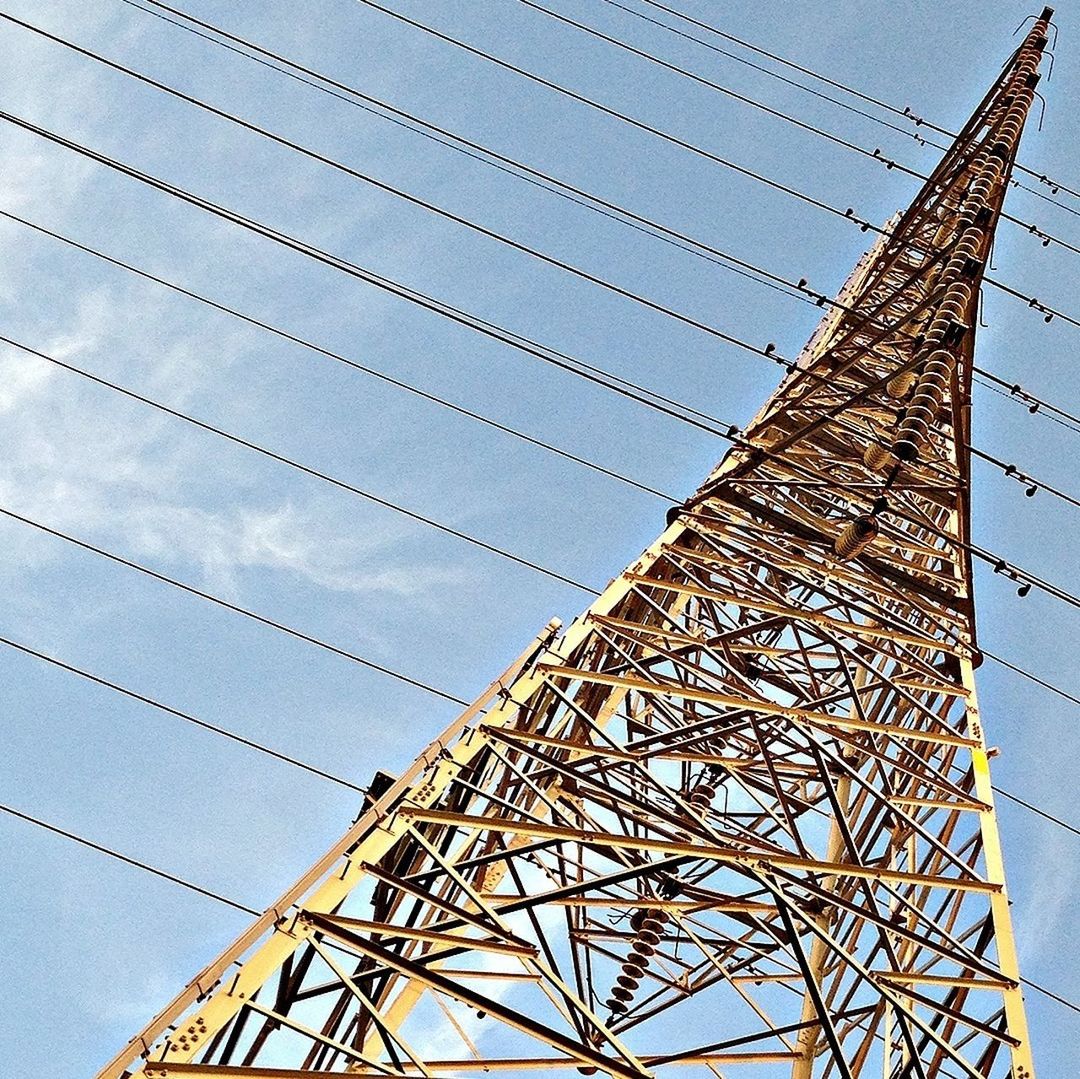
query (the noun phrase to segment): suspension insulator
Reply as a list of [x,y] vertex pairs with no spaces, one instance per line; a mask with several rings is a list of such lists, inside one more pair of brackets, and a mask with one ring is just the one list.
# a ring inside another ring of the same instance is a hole
[[931,352],[925,362],[923,371],[911,396],[904,417],[900,422],[892,450],[901,461],[915,461],[918,457],[922,446],[929,438],[930,432],[936,422],[955,360],[952,354],[947,349],[939,348]]
[[[667,912],[661,909],[640,908],[634,911],[630,921],[631,927],[635,933],[646,927],[659,931],[669,919]],[[653,926],[648,923],[658,923]]]
[[886,388],[889,395],[894,398],[903,398],[908,392],[916,379],[916,375],[914,371],[905,371],[895,376],[888,381]]
[[863,455],[863,464],[872,471],[883,471],[896,461],[890,449],[878,443],[874,442],[867,445]]
[[845,561],[857,556],[867,548],[878,534],[879,528],[875,517],[868,515],[860,515],[846,524],[836,539],[833,546],[833,552],[838,559]]
[[625,1014],[642,979],[650,956],[654,955],[670,916],[664,910],[636,909],[630,916],[630,927],[633,934],[628,955],[622,964],[605,1006],[614,1014]]

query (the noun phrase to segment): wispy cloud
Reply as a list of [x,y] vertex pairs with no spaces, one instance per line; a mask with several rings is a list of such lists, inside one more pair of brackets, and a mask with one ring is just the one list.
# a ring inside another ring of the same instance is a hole
[[1067,923],[1071,923],[1071,911],[1080,881],[1080,865],[1075,858],[1075,839],[1056,829],[1039,829],[1036,850],[1030,854],[1031,864],[1043,867],[1038,874],[1038,885],[1032,891],[1027,901],[1016,913],[1015,920],[1018,950],[1021,968],[1037,965],[1051,953],[1055,953],[1067,931]]
[[[176,420],[118,396],[21,351],[8,347],[0,348],[0,417],[8,450],[0,459],[0,502],[10,508],[165,568],[196,570],[203,584],[237,598],[245,571],[261,570],[284,575],[334,593],[383,594],[429,606],[433,588],[460,580],[458,569],[420,556],[403,557],[399,549],[408,527],[381,515],[360,527],[349,495],[332,493],[307,482],[276,497],[259,478],[278,466],[232,450]],[[194,321],[179,327],[167,298],[125,279],[61,297],[51,320],[29,345],[182,409],[206,402],[227,375],[258,346],[245,331]],[[66,552],[29,532],[16,536],[9,548],[8,582],[28,568],[62,559]],[[142,351],[133,365],[129,334],[134,326]],[[23,180],[11,196],[18,205],[29,181]],[[27,251],[24,261],[33,266],[36,254]],[[32,274],[22,273],[21,289]]]

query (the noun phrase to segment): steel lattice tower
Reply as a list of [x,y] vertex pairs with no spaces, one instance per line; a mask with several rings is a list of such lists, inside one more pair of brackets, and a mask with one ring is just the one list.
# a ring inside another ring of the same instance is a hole
[[867,254],[774,395],[695,496],[671,514],[666,531],[563,633],[556,622],[399,778],[380,777],[360,817],[334,847],[100,1073],[174,1079],[251,1076],[296,1079],[316,1071],[365,1076],[592,1074],[631,1077],[695,1074],[810,1077],[1033,1077],[974,669],[978,665],[968,540],[970,390],[979,287],[1046,42],[1050,10],[1044,12],[916,198]]

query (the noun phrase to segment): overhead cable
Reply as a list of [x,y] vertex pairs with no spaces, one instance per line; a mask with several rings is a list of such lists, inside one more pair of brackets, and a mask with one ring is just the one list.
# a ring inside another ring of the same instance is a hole
[[[0,118],[24,128],[156,188],[233,222],[325,262],[330,258],[335,266],[381,288],[459,321],[506,342],[506,332],[460,310],[449,306],[374,273],[328,255],[303,243],[190,193],[125,164],[117,161],[11,114],[0,112]],[[740,349],[782,366],[789,370],[794,370],[794,362],[777,353],[773,345],[758,346],[719,329],[611,284],[603,280],[508,239],[491,233],[479,226],[469,226],[479,228],[487,234],[493,235],[517,248],[528,252],[612,290],[704,331]],[[624,395],[642,401],[641,394],[617,390]],[[694,425],[706,430],[711,428],[696,421],[690,420]],[[711,433],[724,435],[723,431],[712,428]],[[733,425],[728,425],[728,435],[736,430]],[[659,409],[673,415],[670,408]],[[534,347],[524,350],[536,354]],[[1041,484],[1049,490],[1054,491],[1049,485]],[[337,166],[352,172],[346,166]],[[356,491],[364,496],[368,497],[367,493]],[[599,382],[593,376],[590,381]],[[208,106],[214,112],[219,111]]]
[[[0,333],[0,342],[94,384],[242,447],[315,479],[483,550],[589,594],[596,594],[594,589],[562,572],[554,570],[367,490],[347,481],[168,405],[137,391]],[[1007,476],[1023,484],[1029,497],[1041,490],[1080,509],[1080,500],[1038,478],[1023,472],[993,455],[969,445],[971,454],[997,467]],[[624,482],[631,483],[673,505],[679,505],[679,500],[620,476]],[[567,454],[548,443],[542,443],[545,448],[600,471],[607,471],[582,458]],[[728,441],[738,445],[738,439],[728,437]]]
[[[239,734],[227,728],[214,724],[162,702],[154,697],[135,691],[78,666],[9,638],[0,635],[0,644],[25,655],[55,667],[115,693],[214,734],[334,784],[364,795],[368,794],[366,788],[327,771],[276,750],[259,741]],[[1049,812],[997,786],[992,786],[995,792],[1053,824],[1080,837],[1080,829]]]
[[[284,147],[345,174],[350,177],[511,248],[647,308],[735,346],[745,348],[745,343],[715,326],[633,291],[456,213],[439,206],[266,129],[143,74],[0,11],[0,18],[14,23],[104,65]],[[762,352],[751,347],[751,351]]]
[[[851,310],[845,304],[811,287],[804,277],[795,281],[637,213],[558,178],[427,121],[238,36],[156,0],[146,0],[176,15],[175,19],[143,7],[134,0],[122,0],[125,3],[240,56],[435,141],[441,145],[619,223],[695,255],[754,282],[810,304]],[[1080,328],[1080,318],[1070,315],[987,275],[984,282],[1023,302],[1049,322],[1056,317]],[[850,215],[833,207],[837,214]]]
[[[604,104],[476,47],[372,0],[353,0],[462,50],[512,72],[568,98],[654,136],[833,215],[848,219],[864,230],[885,236],[886,230],[857,215],[853,209],[844,212],[817,198],[713,152]],[[1004,218],[1021,227],[1047,246],[1052,242],[1075,254],[1080,254],[1080,247],[1031,223],[1022,221],[1008,214],[1001,214]]]
[[126,687],[65,661],[7,637],[0,636],[0,644],[70,673],[106,689],[226,739],[237,743],[315,776],[362,794],[366,793],[365,788],[323,769],[271,748],[260,742],[161,702],[154,698]]
[[120,0],[128,5],[232,53],[436,143],[486,166],[523,181],[634,230],[669,244],[764,286],[786,294],[790,291],[772,275],[732,255],[681,234],[524,163],[509,157],[449,129],[440,126],[247,40],[167,5],[160,5],[179,17],[174,18],[144,7],[135,0]]
[[[0,811],[14,817],[133,867],[149,873],[186,889],[255,917],[260,917],[262,913],[239,902],[173,874],[137,860],[122,853],[9,806],[0,804]],[[1080,1006],[1040,984],[1026,978],[1021,978],[1022,983],[1073,1011],[1080,1013]]]
[[143,862],[46,821],[4,804],[0,804],[0,812],[30,824],[97,852],[170,882],[190,891],[255,917],[260,916],[261,912],[212,890],[203,887],[172,873]]
[[[784,66],[801,73],[906,120],[919,129],[925,128],[951,139],[956,137],[955,133],[915,113],[908,105],[902,109],[885,101],[862,92],[838,80],[833,79],[733,35],[717,27],[694,18],[681,11],[654,0],[641,0],[641,2],[672,15]],[[1055,191],[1063,191],[1080,198],[1080,192],[1059,181],[1051,179],[1047,175],[1018,162],[1016,168]],[[146,0],[152,4],[156,0]]]
[[1003,657],[980,646],[980,651],[985,657],[1062,698],[1080,707],[1080,696],[1075,695],[1019,666],[1012,663]]
[[[630,53],[721,94],[858,155],[921,181],[929,179],[927,175],[895,158],[887,158],[878,147],[872,151],[820,126],[801,120],[793,114],[771,107],[748,95],[737,92],[696,72],[672,63],[622,40],[538,3],[534,0],[517,0],[523,5],[564,24]],[[1080,212],[1035,189],[1026,186],[1012,179],[1010,184],[1062,209],[1075,216],[1080,216]],[[1034,234],[1048,236],[1043,230],[1008,213],[1002,213],[1003,218]],[[1055,236],[1049,237],[1067,247],[1068,243]]]
[[[723,48],[711,42],[614,0],[602,0],[607,4],[667,32],[748,67],[810,95],[875,123],[914,141],[918,144],[945,151],[948,146],[929,137],[921,131],[921,124],[915,129],[900,126],[886,119],[805,84]],[[1009,181],[1010,186],[1028,193],[1074,216],[1080,216],[1080,211],[1054,197],[1013,177]],[[915,124],[918,118],[908,110],[906,114],[896,109],[897,116]],[[1037,175],[1017,162],[1014,169],[1032,176]],[[1044,175],[1037,178],[1052,189],[1057,189]]]
[[[591,373],[573,365],[579,362],[560,354],[553,356],[529,340],[383,277],[251,220],[81,145],[11,114],[0,112],[1,118],[198,207],[308,256],[512,346],[646,405],[732,442],[740,436],[735,425],[724,431],[658,402],[659,394],[648,395],[622,386],[612,386]],[[961,544],[978,557],[1021,584],[1036,587],[1073,605],[1080,605],[1080,601],[1063,590],[980,548],[967,544]],[[790,369],[792,362],[776,355],[771,347],[760,348],[740,341],[740,346]]]
[[[441,698],[463,705],[467,702],[428,683],[377,663],[341,647],[175,578],[170,577],[145,565],[6,507],[0,505],[0,515],[139,573],[220,607],[241,615],[263,625]],[[1021,581],[1021,595],[1033,586],[1072,606],[1080,608],[1080,597],[1073,594],[973,544],[946,537],[955,545],[994,565],[995,573],[1004,573],[1014,581]],[[575,585],[593,596],[601,595],[599,590]]]
[[993,786],[993,790],[1001,796],[1027,810],[1075,835],[1080,836],[1080,828],[1073,825],[1027,801],[997,786]]
[[227,600],[222,597],[171,577],[133,560],[7,508],[0,506],[0,515],[70,544],[104,559],[133,570],[150,578],[309,644],[393,679],[458,705],[466,706],[468,702],[452,694],[303,631]]
[[[710,434],[724,437],[724,432],[702,419],[706,415],[692,406],[680,404],[655,391],[649,391],[631,381],[596,368],[567,354],[547,349],[526,337],[498,326],[470,313],[326,251],[150,175],[14,115],[0,111],[0,119],[15,125],[262,237],[484,335],[646,406],[651,409],[690,424]],[[761,347],[740,341],[740,347],[757,353],[784,367],[790,362]]]
[[602,465],[479,413],[329,349],[272,324],[119,259],[14,213],[0,209],[0,217],[11,220],[91,256],[159,285],[277,337],[448,410],[634,488],[672,503],[680,501],[675,496],[639,481],[621,472]]
[[592,589],[568,576],[512,553],[439,521],[322,471],[165,404],[9,337],[0,333],[0,341],[25,353],[100,386],[293,469],[299,472],[474,546],[590,594]]

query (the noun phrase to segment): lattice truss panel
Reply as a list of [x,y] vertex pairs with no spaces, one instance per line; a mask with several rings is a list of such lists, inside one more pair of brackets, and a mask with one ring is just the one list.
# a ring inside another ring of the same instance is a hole
[[973,669],[977,664],[967,539],[969,387],[978,288],[1047,33],[1043,16],[911,207],[866,256],[778,391],[696,496],[674,512],[665,533],[562,635],[553,625],[403,777],[381,789],[337,847],[154,1021],[102,1075],[135,1070],[152,1077],[310,1074],[472,1076],[543,1071],[638,1077],[652,1074],[778,1076],[1007,1076],[1032,1075]]

